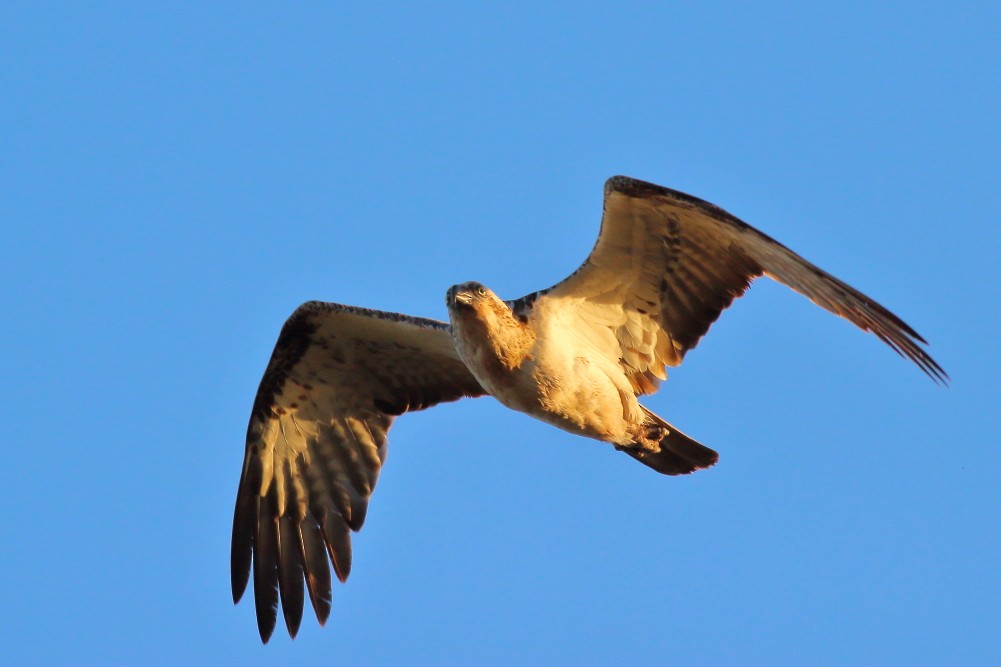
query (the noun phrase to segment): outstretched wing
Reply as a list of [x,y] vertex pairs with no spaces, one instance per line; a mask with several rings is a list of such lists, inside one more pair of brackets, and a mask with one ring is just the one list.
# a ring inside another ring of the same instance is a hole
[[898,353],[916,363],[929,377],[944,382],[948,376],[920,345],[926,342],[911,327],[872,299],[810,263],[781,244],[718,207],[683,193],[618,175],[606,181],[603,218],[599,237],[588,259],[574,274],[554,287],[511,303],[515,310],[528,309],[537,298],[565,299],[574,303],[583,333],[591,343],[609,354],[618,354],[637,392],[650,393],[665,376],[664,367],[680,364],[687,351],[695,347],[714,321],[758,276],[766,275],[794,289],[822,307],[875,334]]
[[253,567],[257,620],[262,641],[267,642],[275,626],[279,594],[288,631],[294,638],[301,620],[304,603],[303,581],[320,624],[328,618],[331,601],[331,580],[328,557],[339,580],[347,579],[351,565],[350,530],[358,531],[364,522],[368,501],[387,453],[387,433],[396,415],[467,396],[479,396],[485,393],[455,353],[447,323],[323,302],[309,302],[298,308],[284,325],[258,391],[248,427],[246,451],[234,516],[231,569],[234,602],[242,598]]

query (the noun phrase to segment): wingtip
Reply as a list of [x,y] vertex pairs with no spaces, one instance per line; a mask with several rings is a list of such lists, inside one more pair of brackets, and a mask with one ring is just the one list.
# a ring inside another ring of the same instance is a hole
[[[921,368],[939,385],[947,389],[952,379],[940,364],[932,358],[928,351],[922,350],[924,353],[924,363]],[[923,340],[918,335],[918,339]]]
[[313,604],[313,608],[317,621],[321,627],[325,626],[331,612],[332,606],[332,598],[328,583],[326,593],[311,599]]
[[243,565],[242,559],[238,559],[234,558],[231,563],[231,591],[234,604],[239,603],[247,589],[249,583],[250,573],[249,562],[246,568]]
[[275,623],[273,622],[269,623],[259,618],[258,629],[262,644],[267,644],[272,636],[275,628]]
[[285,621],[287,630],[291,639],[295,639],[299,630],[301,622],[301,615],[297,618],[289,614],[285,614]]
[[920,368],[938,385],[948,389],[951,378],[941,365],[938,364],[926,351],[922,350],[924,354],[919,363]]

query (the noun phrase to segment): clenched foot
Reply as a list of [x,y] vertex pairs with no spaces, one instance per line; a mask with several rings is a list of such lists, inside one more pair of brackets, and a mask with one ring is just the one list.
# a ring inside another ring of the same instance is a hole
[[661,451],[661,441],[670,434],[670,430],[659,425],[653,424],[642,424],[634,427],[630,433],[633,438],[633,442],[629,445],[622,446],[618,445],[614,446],[619,450],[631,450],[635,453],[650,454],[654,454]]

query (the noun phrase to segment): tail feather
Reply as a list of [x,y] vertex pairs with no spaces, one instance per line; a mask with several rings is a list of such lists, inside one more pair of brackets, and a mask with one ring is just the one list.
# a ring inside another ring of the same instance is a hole
[[701,469],[709,468],[718,461],[719,456],[716,451],[701,444],[683,433],[644,407],[643,408],[648,420],[652,423],[667,429],[670,433],[661,440],[661,450],[656,453],[627,448],[622,450],[637,460],[662,474],[671,475],[688,474]]

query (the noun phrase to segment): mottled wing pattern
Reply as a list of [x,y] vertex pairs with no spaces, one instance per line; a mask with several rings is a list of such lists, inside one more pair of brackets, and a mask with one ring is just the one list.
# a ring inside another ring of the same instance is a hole
[[870,298],[812,264],[773,239],[712,204],[680,192],[617,175],[606,183],[602,225],[597,243],[585,263],[568,279],[549,289],[511,303],[517,309],[529,309],[536,298],[563,299],[573,303],[584,334],[601,350],[610,353],[615,346],[637,393],[651,393],[665,376],[664,367],[680,364],[688,350],[693,349],[715,320],[758,277],[765,274],[811,299],[814,303],[872,333],[937,381],[946,381],[946,374],[919,344],[926,342],[911,327]]
[[262,640],[266,642],[275,628],[279,596],[289,634],[296,636],[304,605],[303,581],[320,624],[328,617],[331,601],[331,578],[328,558],[337,577],[344,582],[351,568],[350,531],[362,528],[368,503],[387,452],[387,433],[396,415],[465,397],[485,394],[454,351],[447,323],[329,303],[309,302],[297,309],[283,327],[256,396],[248,429],[246,452],[234,516],[231,563],[234,602],[241,599],[252,570],[258,623]]

